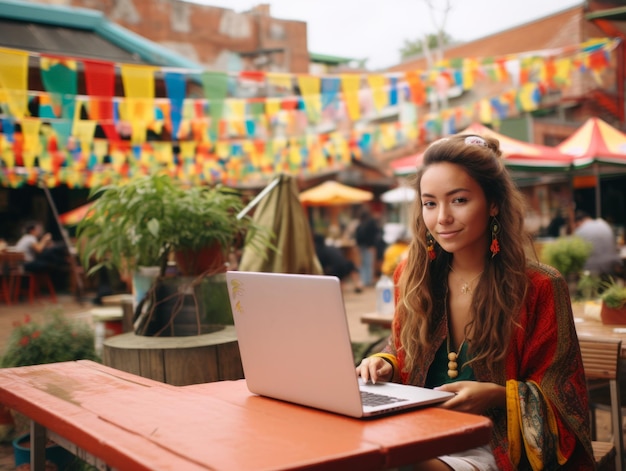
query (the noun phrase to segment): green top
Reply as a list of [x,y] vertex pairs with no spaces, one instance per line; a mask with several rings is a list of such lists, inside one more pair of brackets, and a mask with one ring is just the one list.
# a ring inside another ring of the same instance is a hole
[[438,350],[428,372],[426,380],[425,387],[432,388],[440,386],[444,384],[451,383],[458,381],[475,380],[474,372],[471,367],[464,367],[465,363],[469,360],[468,353],[468,344],[464,342],[458,356],[457,362],[459,366],[459,375],[453,379],[448,376],[448,358],[447,343],[445,340]]

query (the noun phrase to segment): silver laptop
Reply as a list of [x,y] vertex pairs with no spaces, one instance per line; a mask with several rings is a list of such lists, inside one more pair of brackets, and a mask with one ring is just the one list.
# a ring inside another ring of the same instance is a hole
[[[354,417],[370,417],[400,410],[439,403],[451,397],[453,393],[391,383],[363,384],[356,374],[348,326],[339,278],[331,276],[305,275],[230,271],[226,274],[230,300],[247,387],[252,393]],[[372,396],[386,396],[378,399],[373,405],[367,405]]]

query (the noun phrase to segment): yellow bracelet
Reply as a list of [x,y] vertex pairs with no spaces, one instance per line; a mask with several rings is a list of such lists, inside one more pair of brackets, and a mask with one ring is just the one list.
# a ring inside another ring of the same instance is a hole
[[386,353],[376,353],[370,356],[373,357],[377,357],[381,358],[392,366],[392,374],[391,378],[395,377],[395,373],[398,369],[399,368],[398,361],[395,355]]

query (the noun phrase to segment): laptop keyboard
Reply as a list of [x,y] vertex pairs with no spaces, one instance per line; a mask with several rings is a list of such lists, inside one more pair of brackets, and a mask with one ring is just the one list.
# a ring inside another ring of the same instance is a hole
[[368,406],[372,407],[400,402],[406,400],[404,399],[386,395],[368,392],[364,391],[360,391],[361,393],[361,398],[363,406]]

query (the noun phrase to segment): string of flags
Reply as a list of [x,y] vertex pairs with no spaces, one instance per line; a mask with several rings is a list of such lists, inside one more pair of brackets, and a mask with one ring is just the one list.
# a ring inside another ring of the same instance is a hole
[[[304,176],[346,167],[355,158],[378,153],[434,135],[452,133],[475,121],[488,124],[538,108],[547,92],[569,88],[577,74],[588,74],[601,85],[605,73],[611,70],[618,39],[599,39],[568,47],[499,57],[451,59],[437,63],[432,69],[405,72],[316,75],[247,71],[235,73],[180,69],[53,56],[0,47],[0,184],[13,187],[43,179],[48,186],[93,187],[161,169],[180,179],[196,184],[219,182],[236,185],[266,180],[280,171]],[[432,103],[445,102],[452,92],[467,94],[485,82],[500,85],[498,95],[480,98],[468,104],[435,109]],[[389,115],[389,111],[398,118],[391,122],[376,122],[377,118]],[[40,89],[29,89],[27,84],[41,81]],[[37,69],[40,77],[29,76]]]

